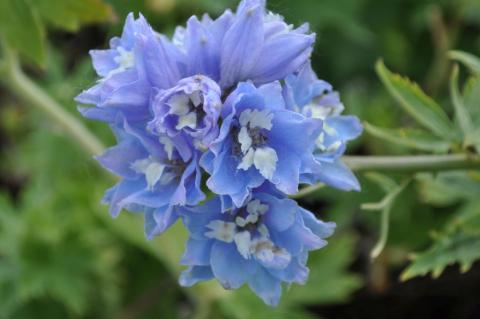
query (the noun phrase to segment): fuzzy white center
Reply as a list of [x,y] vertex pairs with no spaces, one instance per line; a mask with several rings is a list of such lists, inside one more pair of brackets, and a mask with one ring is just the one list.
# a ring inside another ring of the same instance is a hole
[[187,127],[193,129],[197,128],[197,114],[196,109],[203,103],[202,97],[199,91],[195,91],[189,95],[183,94],[179,94],[174,96],[170,99],[169,104],[171,108],[170,113],[178,116],[178,122],[175,128],[178,130],[180,130]]
[[260,174],[267,179],[271,179],[275,171],[278,158],[275,150],[267,146],[255,146],[251,134],[252,130],[257,130],[256,134],[260,134],[259,130],[271,131],[272,126],[273,114],[268,110],[253,110],[247,109],[240,114],[239,122],[241,127],[238,136],[238,140],[243,157],[237,168],[244,170],[248,170],[253,165],[259,170]]
[[120,46],[116,47],[117,55],[113,58],[114,60],[117,64],[117,68],[114,69],[110,71],[106,78],[109,78],[114,75],[125,71],[135,66],[135,55],[133,51],[129,51]]
[[205,233],[206,237],[219,240],[224,242],[229,243],[233,242],[236,231],[236,227],[235,223],[221,221],[219,220],[212,220],[206,227],[211,230]]
[[153,188],[161,179],[165,169],[165,165],[156,161],[151,157],[135,161],[131,166],[133,170],[140,174],[144,174],[146,179],[148,189],[153,191]]

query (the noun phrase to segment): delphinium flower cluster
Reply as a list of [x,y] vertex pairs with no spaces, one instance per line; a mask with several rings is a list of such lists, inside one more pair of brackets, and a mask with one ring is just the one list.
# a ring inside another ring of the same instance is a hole
[[235,13],[228,10],[215,20],[205,14],[201,19],[192,16],[184,27],[178,27],[171,39],[154,31],[142,15],[137,20],[132,13],[127,18],[122,36],[111,40],[109,49],[91,51],[94,67],[100,78],[95,85],[77,96],[78,103],[92,106],[79,109],[85,117],[107,123],[116,134],[117,144],[96,159],[108,170],[120,177],[120,181],[105,193],[104,201],[109,204],[111,214],[116,217],[122,209],[144,214],[146,236],[150,239],[162,233],[178,220],[182,220],[190,235],[181,262],[187,268],[180,276],[180,285],[189,286],[201,281],[216,279],[225,289],[235,289],[246,284],[269,305],[278,305],[281,293],[281,284],[306,283],[309,271],[306,265],[308,252],[326,246],[325,238],[333,234],[335,223],[321,221],[288,197],[298,191],[300,184],[324,183],[343,190],[359,190],[359,185],[355,177],[340,159],[345,150],[347,142],[361,134],[361,125],[355,117],[341,115],[343,107],[338,95],[328,83],[318,79],[311,67],[310,58],[315,37],[306,24],[296,28],[286,23],[281,16],[266,11],[264,0],[242,0]]

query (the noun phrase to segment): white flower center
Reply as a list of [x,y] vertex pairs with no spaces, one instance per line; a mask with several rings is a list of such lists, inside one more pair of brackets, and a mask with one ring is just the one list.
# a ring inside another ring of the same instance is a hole
[[188,95],[184,94],[179,94],[174,96],[170,99],[169,104],[171,108],[170,113],[178,116],[178,121],[176,127],[177,130],[181,130],[187,127],[193,129],[197,128],[198,120],[198,113],[199,111],[203,112],[203,100],[200,91],[196,91]]
[[209,230],[205,234],[206,237],[219,240],[228,243],[235,243],[238,252],[246,259],[254,258],[264,263],[270,264],[274,263],[283,266],[287,266],[291,259],[291,255],[285,250],[275,245],[270,239],[270,235],[266,226],[262,223],[260,219],[268,210],[268,205],[263,204],[258,200],[251,200],[244,211],[248,214],[241,216],[236,216],[233,222],[227,222],[219,220],[212,221],[206,226]]
[[116,50],[118,54],[114,58],[114,60],[117,64],[118,65],[116,69],[111,70],[107,76],[107,78],[108,78],[114,75],[125,71],[135,66],[135,55],[133,51],[128,51],[123,48],[124,47],[118,46]]
[[247,170],[253,165],[258,169],[262,176],[263,176],[267,179],[271,179],[275,171],[278,158],[275,150],[265,145],[266,141],[264,131],[271,131],[273,115],[269,110],[253,110],[247,109],[242,112],[239,119],[239,123],[241,127],[238,136],[238,141],[243,157],[237,169]]
[[149,190],[153,190],[154,186],[160,181],[164,172],[166,166],[151,157],[135,161],[131,166],[133,170],[140,174],[144,174],[147,182],[147,186]]

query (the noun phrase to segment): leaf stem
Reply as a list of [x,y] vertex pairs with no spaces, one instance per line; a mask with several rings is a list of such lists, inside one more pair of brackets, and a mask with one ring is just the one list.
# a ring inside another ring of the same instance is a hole
[[17,97],[23,100],[32,106],[36,107],[41,110],[46,114],[67,133],[73,137],[90,155],[97,155],[103,152],[104,147],[100,141],[77,119],[66,111],[42,89],[24,74],[20,66],[16,53],[5,45],[3,47],[4,60],[0,62],[0,66],[4,66],[0,71],[3,71],[3,75],[0,79]]

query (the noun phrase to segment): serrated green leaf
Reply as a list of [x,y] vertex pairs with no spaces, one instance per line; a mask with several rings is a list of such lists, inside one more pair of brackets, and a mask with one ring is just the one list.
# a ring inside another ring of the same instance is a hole
[[393,129],[381,128],[368,123],[364,123],[364,127],[367,132],[373,136],[388,142],[418,150],[437,153],[446,153],[450,147],[450,143],[434,136],[427,132],[421,130],[405,128],[397,129]]
[[105,21],[110,17],[112,12],[110,7],[101,0],[29,0],[31,5],[39,14],[43,19],[53,25],[70,31],[77,31],[81,25]]
[[463,64],[471,70],[471,72],[475,73],[480,74],[480,58],[472,54],[466,52],[453,50],[448,53],[449,57],[452,59],[462,63]]
[[45,61],[44,28],[36,12],[31,8],[26,0],[0,0],[0,37],[3,37],[9,46],[19,52],[31,61],[39,65],[43,65]]
[[426,95],[416,83],[412,82],[408,79],[393,73],[386,68],[383,61],[379,60],[376,64],[376,70],[378,75],[390,93],[394,98],[403,108],[409,114],[420,124],[429,130],[437,136],[446,140],[450,141],[454,139],[455,135],[454,127],[448,117],[439,105],[433,99]]
[[419,184],[420,197],[424,202],[440,206],[447,206],[463,200],[469,200],[477,198],[480,196],[480,183],[471,178],[468,172],[460,171],[453,171],[451,172],[444,172],[436,175],[428,174],[418,174],[416,178]]
[[472,235],[458,232],[453,234],[443,236],[437,239],[435,244],[428,251],[418,254],[407,268],[401,275],[401,279],[405,281],[418,276],[423,276],[429,273],[435,278],[439,277],[447,266],[459,263],[462,271],[466,271],[474,262],[480,258],[480,236]]

